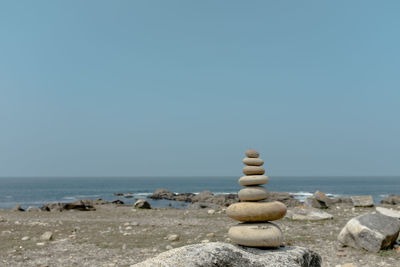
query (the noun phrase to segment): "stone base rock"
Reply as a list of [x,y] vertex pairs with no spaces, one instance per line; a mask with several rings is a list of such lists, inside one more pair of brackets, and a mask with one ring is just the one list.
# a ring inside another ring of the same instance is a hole
[[299,206],[287,211],[286,217],[289,219],[294,220],[305,220],[316,221],[320,220],[333,219],[332,215],[328,213],[315,208],[310,207],[306,206]]
[[400,231],[400,223],[398,219],[383,215],[379,213],[372,213],[370,214],[366,214],[353,218],[347,223],[338,236],[338,240],[344,245],[356,248],[362,248],[374,252],[390,247],[395,243]]
[[178,267],[183,266],[188,267],[208,266],[253,267],[320,267],[322,261],[320,256],[316,253],[308,249],[300,247],[289,247],[274,249],[264,249],[250,248],[219,242],[196,244],[173,249],[160,254],[158,256],[134,265],[137,267],[151,267],[155,266],[172,267]]
[[243,223],[233,226],[229,229],[228,236],[232,241],[233,243],[245,246],[254,247],[267,247],[274,248],[278,247],[282,245],[282,232],[280,228],[275,224],[268,222],[262,223]]
[[371,195],[367,195],[369,196],[351,196],[351,199],[353,203],[354,208],[355,207],[373,207],[374,205],[373,199]]

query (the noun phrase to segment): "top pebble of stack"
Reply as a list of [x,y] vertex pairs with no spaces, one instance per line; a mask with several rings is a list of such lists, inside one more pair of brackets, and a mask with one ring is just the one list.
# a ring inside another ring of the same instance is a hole
[[256,150],[250,149],[246,151],[245,154],[248,158],[258,158],[259,156],[259,154]]

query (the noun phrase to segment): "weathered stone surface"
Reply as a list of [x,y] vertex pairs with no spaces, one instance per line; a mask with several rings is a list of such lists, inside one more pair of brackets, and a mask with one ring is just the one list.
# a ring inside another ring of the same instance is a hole
[[41,240],[45,241],[49,241],[53,239],[53,233],[49,231],[48,231],[44,233],[43,233],[40,238]]
[[248,158],[258,158],[259,156],[259,152],[255,151],[257,150],[250,149],[246,151],[245,154]]
[[136,201],[134,205],[135,208],[140,209],[151,209],[151,207],[150,202],[149,204],[146,200],[142,199],[140,199]]
[[244,173],[242,174],[249,175],[263,175],[265,172],[264,168],[257,166],[245,166],[242,171]]
[[351,198],[347,197],[329,197],[329,202],[332,204],[351,204],[352,206],[352,202]]
[[374,206],[374,204],[373,199],[371,195],[367,195],[369,196],[351,196],[351,199],[353,203],[353,206],[358,207],[370,207]]
[[320,267],[322,263],[321,257],[316,253],[308,249],[300,247],[289,247],[274,249],[262,249],[245,247],[219,242],[213,242],[180,247],[164,252],[155,257],[134,265],[137,267],[151,267],[155,266],[164,267],[169,267],[182,266],[189,267],[210,266],[221,267],[223,266],[236,267]]
[[400,195],[396,195],[392,194],[385,198],[386,199],[381,200],[381,203],[386,204],[396,205],[400,204]]
[[280,229],[276,224],[267,222],[263,223],[243,223],[233,226],[229,229],[228,234],[229,238],[235,243],[241,245],[253,247],[279,247],[282,243],[282,233]]
[[39,208],[43,211],[58,211],[71,210],[90,211],[97,210],[92,206],[90,201],[86,201],[80,200],[70,203],[48,203]]
[[376,207],[376,211],[381,214],[384,215],[395,218],[400,219],[400,211],[392,210],[394,209],[389,209],[381,207]]
[[246,165],[251,166],[261,166],[265,163],[264,162],[261,158],[245,158],[241,161]]
[[288,219],[295,220],[308,220],[313,221],[331,219],[334,217],[332,215],[328,213],[312,207],[304,206],[299,206],[292,209],[288,210],[286,216]]
[[267,198],[268,196],[268,190],[265,188],[261,186],[247,186],[239,191],[238,194],[240,200],[243,201],[252,201],[263,200]]
[[311,207],[317,208],[324,209],[328,208],[330,205],[330,199],[323,193],[319,191],[316,191],[313,195],[309,197],[305,200],[304,205]]
[[269,180],[269,179],[267,176],[263,175],[254,175],[250,176],[243,176],[238,180],[239,185],[245,186],[256,185],[260,185],[267,184]]
[[356,248],[362,248],[374,252],[378,252],[379,250],[387,248],[391,246],[395,243],[400,231],[400,222],[398,219],[383,215],[379,213],[371,213],[359,216],[352,219],[346,224],[338,236],[338,240],[344,245]]
[[278,220],[284,217],[286,213],[286,206],[280,202],[277,201],[273,202],[242,202],[233,204],[228,207],[226,211],[228,217],[232,218],[232,219],[244,222],[256,222],[271,221]]

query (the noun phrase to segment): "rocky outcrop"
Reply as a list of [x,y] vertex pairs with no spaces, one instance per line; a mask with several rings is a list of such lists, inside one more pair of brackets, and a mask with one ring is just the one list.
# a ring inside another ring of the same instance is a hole
[[286,192],[279,192],[269,191],[269,193],[267,199],[264,201],[268,202],[277,201],[281,202],[287,206],[288,207],[294,207],[302,204],[301,203],[298,199],[296,199],[290,194]]
[[343,245],[363,249],[374,252],[378,252],[379,250],[391,247],[395,243],[400,231],[400,223],[398,219],[383,215],[379,213],[370,213],[353,218],[347,223],[338,236],[338,239]]
[[164,252],[155,257],[134,265],[135,267],[172,266],[183,266],[187,267],[208,266],[252,267],[265,267],[269,266],[282,267],[317,267],[321,266],[321,257],[316,253],[308,249],[300,247],[291,247],[279,248],[271,250],[243,247],[226,243],[218,242],[212,243],[198,244],[181,247]]
[[286,216],[288,219],[295,220],[305,220],[316,221],[320,220],[333,219],[332,215],[328,213],[312,207],[304,206],[299,206],[292,209],[288,210]]
[[16,205],[10,210],[13,211],[26,211],[20,206],[22,205]]
[[392,194],[385,198],[386,199],[381,200],[381,203],[386,204],[396,205],[400,204],[400,195],[396,195]]

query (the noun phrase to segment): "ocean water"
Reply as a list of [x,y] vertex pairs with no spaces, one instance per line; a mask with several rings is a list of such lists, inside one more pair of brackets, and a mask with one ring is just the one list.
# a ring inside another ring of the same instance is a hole
[[[0,178],[0,208],[8,209],[17,204],[21,204],[25,208],[29,206],[39,206],[51,202],[70,202],[82,199],[94,199],[101,198],[109,201],[120,199],[129,204],[133,203],[133,199],[114,196],[115,192],[132,193],[135,198],[144,198],[159,188],[164,188],[177,193],[191,192],[196,193],[206,190],[216,193],[237,193],[241,188],[237,182],[239,177],[129,177],[73,178]],[[271,191],[291,192],[298,199],[303,200],[317,190],[333,196],[372,195],[376,203],[390,194],[400,194],[400,177],[389,177],[385,176],[379,177],[282,177],[274,176],[266,186]],[[185,203],[162,200],[149,200],[154,207],[165,207],[169,204],[177,208],[184,207]]]

